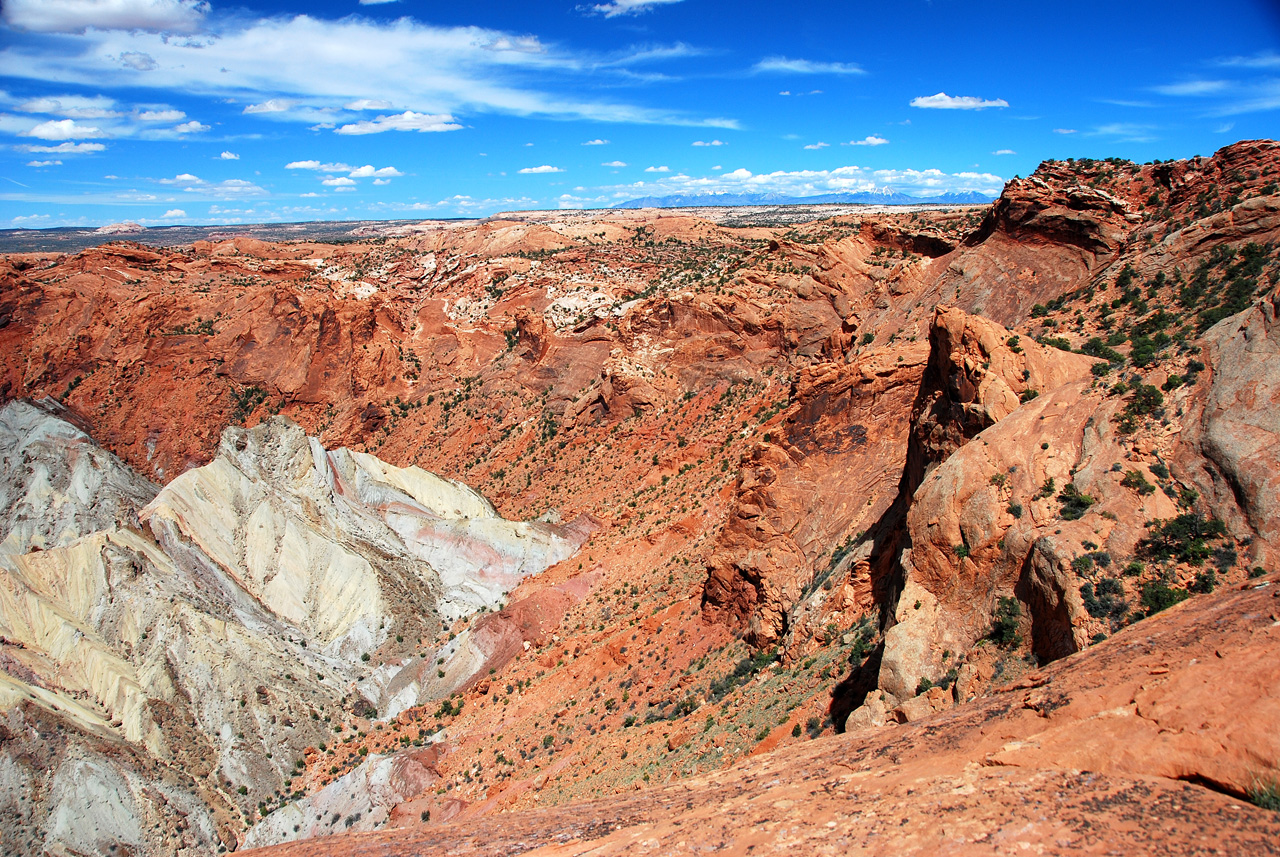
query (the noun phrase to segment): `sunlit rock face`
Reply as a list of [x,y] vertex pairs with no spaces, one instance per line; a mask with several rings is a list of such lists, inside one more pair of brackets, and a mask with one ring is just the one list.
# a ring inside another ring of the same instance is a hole
[[478,492],[418,469],[391,467],[370,454],[325,449],[287,419],[273,418],[253,429],[229,428],[212,463],[185,473],[159,491],[60,415],[58,406],[17,401],[0,410],[0,502],[8,514],[0,524],[0,704],[8,731],[0,755],[0,804],[18,809],[5,824],[5,839],[94,853],[115,842],[167,854],[190,847],[204,853],[237,842],[237,830],[273,793],[287,789],[303,751],[330,736],[329,722],[387,710],[384,689],[394,682],[396,711],[448,690],[399,673],[421,661],[409,649],[438,633],[442,621],[497,606],[512,585],[575,552],[581,538],[551,524],[506,522]]

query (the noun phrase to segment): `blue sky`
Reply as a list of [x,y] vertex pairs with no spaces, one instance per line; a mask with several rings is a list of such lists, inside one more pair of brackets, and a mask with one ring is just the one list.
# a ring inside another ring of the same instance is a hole
[[1270,0],[1199,2],[985,2],[949,0],[718,3],[701,0],[440,3],[276,0],[243,4],[195,0],[4,0],[0,20],[0,228],[103,224],[128,220],[149,224],[481,216],[506,209],[600,207],[639,196],[720,191],[811,194],[889,187],[921,197],[954,189],[998,193],[1003,182],[1048,158],[1120,156],[1140,161],[1204,155],[1239,139],[1277,136],[1280,125],[1280,4]]

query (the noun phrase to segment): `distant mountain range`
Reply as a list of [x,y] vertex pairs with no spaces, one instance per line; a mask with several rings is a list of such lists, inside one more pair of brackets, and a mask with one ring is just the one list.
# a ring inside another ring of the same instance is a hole
[[746,194],[716,193],[682,194],[657,197],[644,197],[623,202],[612,207],[619,209],[698,207],[712,206],[723,207],[731,206],[846,204],[893,205],[940,204],[948,205],[967,204],[988,204],[996,198],[972,191],[962,192],[950,192],[935,196],[925,197],[910,196],[888,187],[871,191],[836,193],[802,197],[789,196],[775,193]]

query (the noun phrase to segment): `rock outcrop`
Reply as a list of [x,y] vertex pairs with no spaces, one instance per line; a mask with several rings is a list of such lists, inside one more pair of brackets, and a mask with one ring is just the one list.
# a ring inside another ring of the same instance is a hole
[[[85,834],[147,850],[235,844],[235,814],[255,812],[289,787],[304,749],[331,739],[330,722],[423,703],[453,689],[413,681],[443,621],[497,606],[508,588],[575,552],[586,532],[503,520],[483,497],[465,486],[415,468],[394,468],[368,454],[326,450],[286,419],[226,432],[219,457],[158,490],[51,412],[15,401],[0,411],[5,440],[3,484],[10,515],[0,567],[0,706],[7,710],[5,801],[35,801],[41,811],[17,814],[5,835],[25,842],[36,833],[45,846],[100,850]],[[486,663],[483,659],[454,668],[455,687]],[[145,825],[146,818],[170,819],[189,813],[190,824]],[[40,724],[57,723],[55,741]],[[32,513],[37,502],[50,513]]]
[[1076,656],[1056,662],[970,705],[889,731],[830,737],[751,758],[722,772],[575,805],[281,846],[259,852],[264,856],[504,854],[528,852],[566,854],[703,853],[709,845],[733,853],[780,846],[802,852],[990,855],[993,848],[1064,856],[1112,849],[1132,853],[1271,853],[1280,834],[1280,818],[1240,799],[1280,765],[1280,744],[1272,727],[1280,713],[1280,628],[1274,620],[1280,581],[1276,576],[1179,606]]

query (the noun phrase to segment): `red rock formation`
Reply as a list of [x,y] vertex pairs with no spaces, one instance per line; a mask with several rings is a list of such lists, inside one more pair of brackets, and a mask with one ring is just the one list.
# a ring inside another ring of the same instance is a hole
[[995,848],[1055,855],[1090,853],[1272,853],[1280,836],[1280,818],[1240,800],[1268,773],[1280,769],[1280,742],[1273,727],[1280,715],[1280,633],[1275,619],[1280,579],[1275,577],[1179,606],[1082,653],[1039,670],[980,701],[895,730],[832,737],[752,758],[722,773],[582,804],[441,824],[417,825],[403,829],[288,845],[257,852],[264,856],[314,855],[503,854],[532,851],[560,854],[700,853],[710,846],[733,854],[778,845],[804,852],[990,855]]

